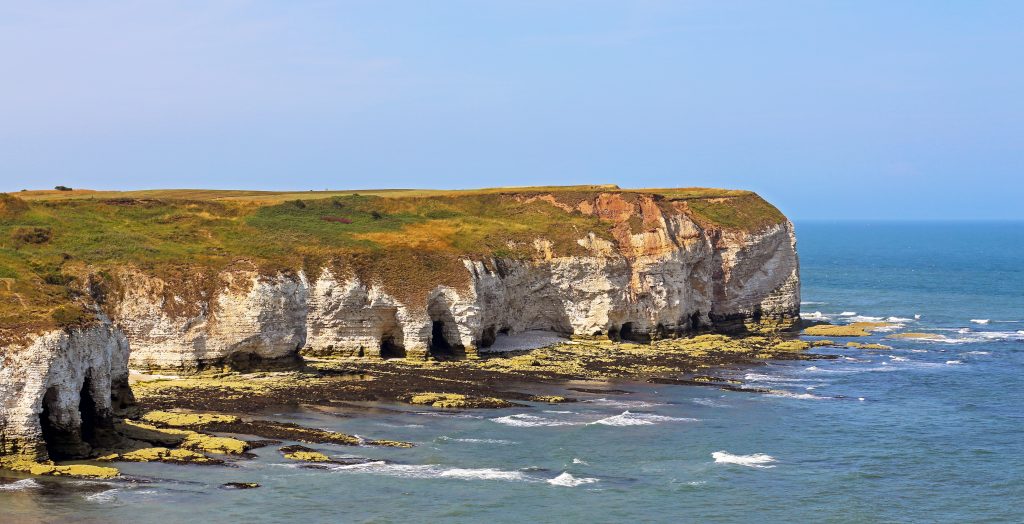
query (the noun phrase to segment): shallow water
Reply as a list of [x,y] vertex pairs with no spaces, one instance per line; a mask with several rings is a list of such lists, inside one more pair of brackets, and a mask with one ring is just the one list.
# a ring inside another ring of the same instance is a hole
[[[122,471],[146,480],[138,483],[0,479],[0,521],[56,520],[136,522],[279,522],[535,521],[608,522],[631,520],[658,522],[886,522],[1024,521],[1024,383],[1024,224],[853,224],[798,224],[806,312],[841,321],[891,316],[911,330],[941,333],[943,341],[883,340],[884,332],[859,342],[879,341],[894,346],[893,351],[833,350],[841,358],[808,362],[779,362],[715,372],[777,391],[767,396],[705,388],[618,382],[604,386],[633,392],[625,396],[570,393],[582,402],[520,409],[452,412],[379,404],[363,409],[275,413],[276,418],[368,436],[410,440],[418,446],[409,450],[315,446],[339,457],[358,456],[379,461],[314,471],[285,461],[273,447],[257,450],[259,458],[228,468],[123,463]],[[219,490],[224,482],[260,482],[255,490]]]

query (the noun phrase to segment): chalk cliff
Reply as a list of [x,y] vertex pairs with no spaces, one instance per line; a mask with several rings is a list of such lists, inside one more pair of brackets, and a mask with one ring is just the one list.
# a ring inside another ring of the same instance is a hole
[[[545,210],[554,222],[541,232],[519,231],[517,237],[501,237],[489,251],[456,252],[442,279],[416,287],[405,285],[419,271],[412,264],[387,277],[355,269],[344,256],[323,258],[312,266],[296,245],[294,263],[270,266],[243,255],[211,272],[207,267],[174,278],[147,269],[146,264],[128,263],[100,269],[88,264],[81,269],[90,285],[70,293],[96,320],[43,331],[5,343],[0,371],[0,455],[25,454],[39,458],[84,456],[109,427],[112,410],[131,400],[127,368],[192,371],[213,367],[243,368],[296,363],[302,354],[380,358],[475,357],[504,335],[533,330],[641,341],[706,331],[735,332],[785,328],[797,319],[799,311],[799,270],[793,226],[780,214],[752,222],[731,198],[669,198],[657,192],[624,192],[615,190],[567,194],[541,191],[513,192],[500,196],[502,205]],[[385,248],[368,255],[375,261],[392,253]],[[321,216],[326,222],[346,224],[352,220]],[[92,285],[101,279],[107,291],[100,293]],[[774,209],[750,193],[758,206]]]

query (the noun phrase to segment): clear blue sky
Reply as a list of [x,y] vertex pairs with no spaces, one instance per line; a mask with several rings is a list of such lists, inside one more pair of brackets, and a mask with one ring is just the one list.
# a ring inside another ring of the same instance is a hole
[[547,184],[616,183],[624,187],[709,186],[755,189],[795,218],[1024,218],[1024,2],[954,1],[500,1],[280,1],[28,2],[0,0],[0,190],[69,186],[101,189],[182,188],[324,189],[387,187],[447,188]]

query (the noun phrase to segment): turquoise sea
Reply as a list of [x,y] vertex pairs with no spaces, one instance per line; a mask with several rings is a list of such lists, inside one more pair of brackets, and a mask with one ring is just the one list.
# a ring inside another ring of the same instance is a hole
[[[124,464],[122,470],[145,481],[133,483],[0,478],[0,521],[5,522],[524,522],[1024,522],[1024,223],[797,223],[803,282],[804,315],[840,322],[886,318],[910,330],[939,334],[941,340],[882,340],[886,332],[859,341],[891,344],[892,350],[831,349],[835,360],[777,362],[716,372],[777,392],[769,395],[721,391],[717,389],[622,382],[593,386],[627,390],[629,394],[600,395],[571,392],[581,403],[508,410],[440,411],[376,403],[334,411],[273,412],[278,419],[364,435],[415,441],[417,447],[407,450],[316,446],[339,457],[358,456],[379,461],[312,471],[285,461],[273,447],[257,450],[259,457],[230,468]],[[262,483],[258,490],[224,490],[217,486],[229,481]]]

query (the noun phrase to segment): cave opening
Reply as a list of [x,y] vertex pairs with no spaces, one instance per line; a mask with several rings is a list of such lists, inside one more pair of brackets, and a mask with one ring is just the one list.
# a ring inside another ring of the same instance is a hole
[[626,322],[620,327],[618,336],[620,340],[627,341],[631,341],[634,337],[633,326],[633,322]]
[[382,336],[380,344],[380,356],[382,359],[401,358],[406,358],[406,352],[404,347],[396,342],[394,335],[389,334]]
[[698,331],[701,326],[701,316],[699,310],[695,312],[690,316],[690,329],[693,331]]
[[486,348],[491,346],[495,343],[496,339],[496,327],[492,325],[485,328],[482,333],[480,339],[479,343],[479,347]]
[[92,443],[96,440],[97,414],[97,407],[91,393],[91,380],[87,377],[84,382],[80,393],[79,410],[81,421],[80,431],[81,439],[88,443]]
[[39,419],[43,440],[47,453],[52,460],[62,460],[74,458],[79,458],[88,452],[89,447],[86,443],[95,442],[98,422],[97,407],[91,391],[91,382],[87,377],[80,392],[78,407],[81,423],[76,429],[66,421],[59,420],[59,391],[56,385],[50,388],[44,394]]
[[58,393],[56,386],[48,389],[43,397],[42,410],[39,416],[43,440],[48,454],[51,459],[58,459],[62,456],[60,442],[66,439],[66,435],[52,419],[52,411],[56,404]]
[[454,352],[453,348],[447,340],[445,336],[445,321],[441,320],[434,320],[432,323],[432,330],[429,347],[431,355],[436,356],[453,356]]

